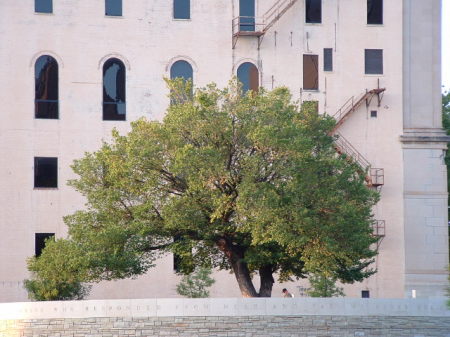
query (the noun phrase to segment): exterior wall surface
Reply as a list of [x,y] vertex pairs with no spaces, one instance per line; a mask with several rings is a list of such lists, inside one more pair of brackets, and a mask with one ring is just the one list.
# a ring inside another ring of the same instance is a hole
[[450,337],[450,312],[446,310],[444,299],[434,300],[302,299],[211,299],[202,300],[154,299],[150,300],[95,301],[0,304],[0,337],[39,336],[43,337],[58,336],[62,337],[85,336],[107,337],[116,336],[256,336],[307,336],[336,337],[359,336],[426,337]]
[[[448,258],[446,188],[445,168],[441,157],[447,141],[441,130],[438,98],[440,63],[439,29],[440,1],[405,0],[401,1],[384,1],[383,25],[367,25],[365,0],[323,0],[322,24],[305,24],[305,0],[299,0],[271,27],[260,41],[254,37],[240,37],[233,48],[232,19],[239,15],[238,0],[217,1],[205,0],[191,1],[191,20],[172,20],[172,0],[124,0],[122,17],[105,17],[103,0],[75,0],[53,1],[53,14],[35,14],[33,0],[0,1],[0,101],[5,102],[0,109],[0,250],[0,302],[25,301],[27,296],[22,283],[28,276],[25,258],[34,255],[34,233],[56,233],[56,237],[65,237],[67,230],[61,218],[84,207],[85,200],[64,182],[76,178],[69,166],[87,151],[96,151],[103,139],[108,140],[114,127],[124,134],[130,129],[129,122],[142,117],[161,120],[169,102],[163,77],[169,77],[171,65],[178,60],[186,60],[192,65],[194,86],[203,86],[212,81],[224,87],[242,62],[252,62],[258,67],[261,85],[268,89],[283,85],[289,87],[296,101],[319,101],[319,112],[333,115],[347,100],[379,87],[387,89],[380,103],[375,96],[369,105],[362,104],[338,130],[373,166],[385,169],[385,183],[381,190],[381,200],[373,210],[375,219],[386,221],[386,235],[381,243],[374,267],[379,272],[363,282],[344,287],[347,297],[361,297],[361,290],[369,290],[372,297],[410,297],[413,289],[418,297],[442,296]],[[90,298],[116,298],[177,297],[175,287],[180,278],[173,271],[173,256],[165,256],[149,273],[136,279],[101,283],[94,287]],[[34,63],[40,55],[52,55],[59,64],[59,120],[34,119]],[[127,121],[102,121],[102,66],[109,57],[119,58],[126,66]],[[37,156],[58,157],[58,189],[33,189],[33,158]],[[319,57],[319,90],[303,90],[303,54],[313,54]],[[211,290],[212,297],[240,296],[234,276],[223,270],[215,274],[216,283]],[[383,49],[383,74],[367,76],[364,72],[364,49]],[[333,48],[333,71],[323,71],[323,48]],[[289,287],[297,297],[296,287],[308,285],[305,281],[286,284],[275,283],[273,294],[279,296],[283,287]],[[261,18],[276,0],[256,0],[256,15]],[[371,118],[371,110],[377,110],[377,118]]]
[[[437,0],[425,1],[409,0],[404,2],[404,23],[403,56],[404,116],[403,123],[404,131],[400,139],[403,145],[405,234],[405,297],[414,290],[425,296],[435,295],[439,288],[444,289],[448,283],[447,279],[448,253],[447,173],[444,160],[448,139],[442,129],[441,107],[440,48],[441,1]],[[424,64],[430,65],[424,68]]]

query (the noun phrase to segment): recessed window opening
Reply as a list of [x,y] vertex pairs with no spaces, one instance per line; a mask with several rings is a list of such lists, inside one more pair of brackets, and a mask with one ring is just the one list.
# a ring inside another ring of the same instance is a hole
[[48,55],[43,55],[36,60],[35,67],[35,118],[50,119],[58,119],[58,112],[58,65],[55,59]]
[[239,3],[239,30],[242,31],[255,31],[255,0],[240,0]]
[[367,24],[383,24],[383,0],[367,0]]
[[377,118],[377,111],[375,110],[371,110],[370,113],[370,117],[373,118]]
[[105,0],[105,15],[108,16],[122,16],[122,0]]
[[321,23],[322,21],[322,1],[320,0],[305,0],[305,22],[308,23]]
[[259,72],[256,66],[249,62],[245,62],[238,67],[237,71],[237,75],[238,79],[242,84],[242,89],[245,94],[248,90],[252,90],[257,92],[259,88]]
[[361,293],[361,297],[364,298],[370,298],[370,294],[369,290],[363,290]]
[[34,188],[58,188],[58,159],[54,157],[34,157]]
[[383,50],[381,49],[365,49],[365,74],[383,74]]
[[173,15],[174,19],[190,19],[190,0],[174,0],[173,3]]
[[106,61],[103,67],[103,120],[126,120],[126,87],[125,76],[126,76],[124,63],[116,58],[111,58]]
[[53,11],[52,0],[35,0],[35,12],[38,13],[52,13]]
[[180,61],[177,61],[171,66],[170,71],[170,78],[173,79],[178,78],[182,78],[186,81],[192,81],[193,79],[193,69],[191,65],[186,61],[182,60],[178,60]]
[[324,48],[324,71],[333,71],[333,60],[332,55],[333,57],[333,52],[332,48]]
[[38,257],[41,255],[42,251],[45,247],[46,245],[46,241],[49,239],[54,238],[55,233],[35,233],[35,256]]
[[318,90],[319,86],[318,62],[318,55],[314,55],[304,54],[303,57],[303,90]]
[[[193,70],[192,66],[186,61],[184,60],[181,60],[174,62],[170,69],[170,78],[173,79],[181,78],[185,81],[190,81],[192,86],[193,84]],[[181,101],[178,103],[181,103],[187,99],[189,98],[187,97],[179,98],[172,97],[171,100],[171,104],[175,104],[179,99]],[[189,93],[192,98],[193,93],[193,89],[191,86],[191,92]]]

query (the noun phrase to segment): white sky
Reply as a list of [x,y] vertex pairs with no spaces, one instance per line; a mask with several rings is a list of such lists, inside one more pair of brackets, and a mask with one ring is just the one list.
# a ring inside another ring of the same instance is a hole
[[450,0],[442,0],[442,61],[442,84],[445,88],[442,90],[450,90]]

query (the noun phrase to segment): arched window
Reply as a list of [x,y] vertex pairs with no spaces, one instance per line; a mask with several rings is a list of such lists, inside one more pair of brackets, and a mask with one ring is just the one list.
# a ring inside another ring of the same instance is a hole
[[126,110],[125,67],[122,61],[116,58],[111,58],[106,61],[103,66],[103,120],[126,120]]
[[48,55],[43,55],[36,60],[35,67],[35,118],[50,119],[58,119],[58,63],[54,58]]
[[178,78],[182,78],[187,81],[189,80],[193,81],[193,69],[192,67],[188,62],[183,60],[178,60],[180,61],[177,61],[171,66],[170,71],[170,78],[173,79]]
[[[179,60],[172,65],[170,69],[170,78],[172,79],[181,78],[185,81],[190,81],[193,85],[193,68],[188,62],[183,60]],[[184,93],[180,96],[177,95],[179,94],[171,91],[171,104],[182,103],[192,98],[193,94],[193,89],[191,85],[190,92]]]
[[244,62],[246,63],[241,64],[237,70],[237,74],[238,80],[242,83],[243,87],[242,88],[245,94],[248,90],[258,91],[259,87],[259,73],[257,67],[253,64],[249,62]]

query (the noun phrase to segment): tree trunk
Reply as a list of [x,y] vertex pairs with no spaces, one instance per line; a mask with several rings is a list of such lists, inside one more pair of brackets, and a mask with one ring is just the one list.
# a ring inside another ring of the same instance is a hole
[[242,258],[237,258],[230,261],[237,281],[242,295],[244,297],[257,297],[260,295],[256,291],[252,281],[248,267],[246,262],[244,262]]
[[261,284],[259,294],[256,290],[253,284],[247,264],[244,259],[245,255],[245,250],[242,248],[233,246],[224,239],[220,239],[217,243],[218,248],[226,255],[235,275],[237,281],[242,295],[244,297],[271,297],[272,289],[274,282],[273,275],[273,269],[271,265],[263,266],[259,270]]
[[271,265],[267,265],[260,268],[259,271],[260,277],[260,281],[261,285],[260,286],[259,297],[271,297],[272,289],[274,283],[273,274],[273,269]]
[[217,243],[218,248],[226,255],[235,275],[237,281],[242,295],[244,297],[258,297],[259,295],[256,291],[251,279],[249,270],[247,264],[244,260],[244,250],[237,247],[234,247],[230,244],[224,239],[220,239]]

